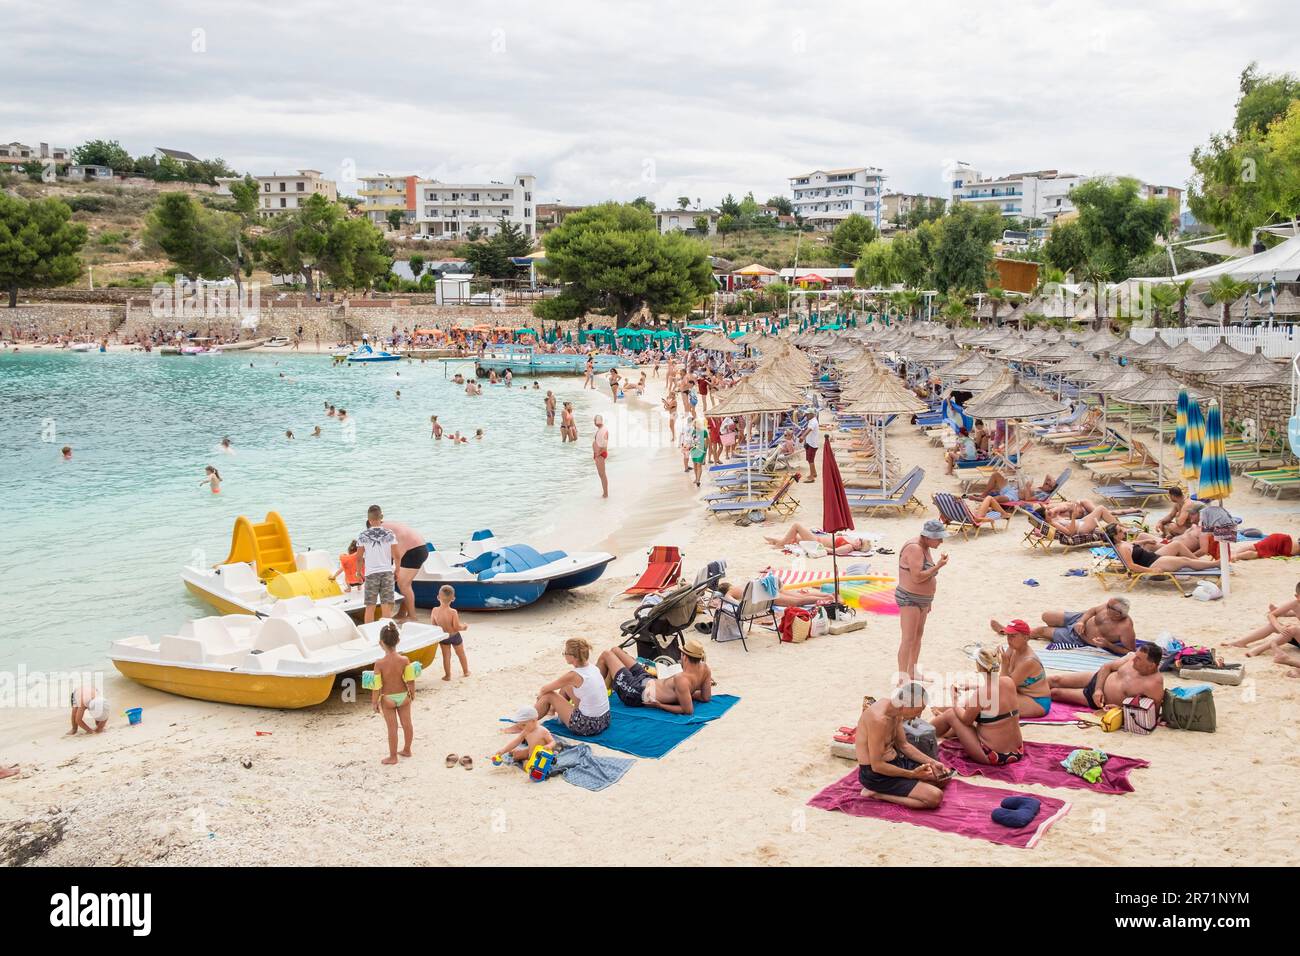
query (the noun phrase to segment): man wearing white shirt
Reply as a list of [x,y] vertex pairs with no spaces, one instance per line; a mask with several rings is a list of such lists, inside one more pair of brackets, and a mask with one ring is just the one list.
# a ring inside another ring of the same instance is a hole
[[816,481],[817,477],[816,462],[816,454],[821,442],[819,421],[815,411],[806,422],[803,437],[805,454],[809,467],[809,474],[806,480],[810,482]]

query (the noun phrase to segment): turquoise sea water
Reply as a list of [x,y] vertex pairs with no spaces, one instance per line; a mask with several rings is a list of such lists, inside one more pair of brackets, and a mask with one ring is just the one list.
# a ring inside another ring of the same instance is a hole
[[[154,354],[62,354],[25,351],[0,355],[0,495],[4,503],[9,546],[0,550],[4,600],[0,623],[0,669],[104,666],[108,642],[132,634],[156,634],[211,611],[179,581],[180,567],[198,558],[208,565],[225,559],[235,518],[280,511],[296,545],[341,550],[364,526],[365,508],[377,502],[391,519],[412,525],[440,547],[454,547],[479,526],[522,538],[546,524],[546,514],[590,465],[584,441],[562,446],[556,428],[546,428],[542,397],[548,388],[573,401],[580,424],[588,407],[578,378],[544,377],[541,390],[485,386],[482,397],[469,397],[448,378],[464,364],[445,371],[441,361],[332,367],[329,356],[239,352],[225,356],[177,357]],[[429,418],[434,413],[446,428],[471,435],[468,446],[431,440]],[[323,411],[326,400],[346,409],[355,422],[355,442]],[[202,483],[205,465],[214,464],[225,480],[218,496]],[[223,435],[232,438],[234,456],[216,451]],[[59,449],[73,446],[73,461],[62,461]],[[486,433],[481,443],[471,437],[478,427]],[[308,437],[318,423],[324,436]]]

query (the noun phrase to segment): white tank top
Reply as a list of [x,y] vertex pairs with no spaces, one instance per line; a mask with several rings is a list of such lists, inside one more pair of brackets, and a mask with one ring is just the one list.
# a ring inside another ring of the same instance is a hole
[[603,678],[595,665],[590,664],[573,669],[582,679],[582,683],[576,688],[574,695],[577,700],[579,710],[588,717],[599,718],[609,711],[608,692]]

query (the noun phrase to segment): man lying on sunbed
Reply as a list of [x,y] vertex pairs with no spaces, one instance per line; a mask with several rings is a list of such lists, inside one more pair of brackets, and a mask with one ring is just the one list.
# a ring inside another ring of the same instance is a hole
[[1132,543],[1127,540],[1127,531],[1118,524],[1112,524],[1106,530],[1122,563],[1129,571],[1140,572],[1146,571],[1162,573],[1175,573],[1181,571],[1211,570],[1220,566],[1219,559],[1212,557],[1197,558],[1179,554],[1162,555],[1148,547],[1138,543]]
[[908,742],[903,726],[904,722],[920,715],[927,705],[928,697],[923,684],[908,681],[887,698],[874,702],[863,709],[855,734],[855,748],[863,796],[916,809],[934,809],[940,805],[951,774],[938,760],[930,757]]
[[1057,480],[1050,475],[1046,476],[1042,484],[1035,487],[1030,479],[1019,485],[1013,477],[1009,478],[1000,471],[994,470],[983,487],[967,493],[964,497],[979,501],[992,497],[1000,505],[1021,501],[1047,500],[1055,490]]
[[1130,613],[1130,601],[1123,597],[1113,597],[1104,603],[1081,612],[1068,611],[1049,611],[1042,614],[1044,625],[1033,629],[1030,633],[1031,638],[1049,641],[1048,650],[1067,650],[1085,647],[1097,647],[1119,656],[1132,652],[1137,647],[1134,626]]
[[706,655],[700,641],[689,639],[683,643],[681,656],[682,672],[668,678],[658,678],[650,675],[646,668],[620,647],[614,647],[601,654],[597,662],[597,668],[623,704],[629,707],[653,707],[672,713],[692,715],[695,702],[706,702],[711,699],[712,678],[710,668],[704,663]]
[[1104,707],[1121,705],[1125,697],[1144,696],[1156,701],[1158,706],[1163,698],[1163,678],[1158,669],[1162,658],[1161,650],[1157,645],[1144,643],[1136,651],[1119,660],[1106,663],[1095,674],[1075,673],[1048,676],[1052,700],[1100,709]]

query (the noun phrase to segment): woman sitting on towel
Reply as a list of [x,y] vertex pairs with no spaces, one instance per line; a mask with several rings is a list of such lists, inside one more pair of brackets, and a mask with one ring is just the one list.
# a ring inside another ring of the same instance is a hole
[[815,542],[828,550],[833,549],[837,555],[847,555],[855,552],[871,550],[871,543],[863,536],[850,532],[840,532],[833,535],[828,533],[814,531],[799,523],[795,523],[781,536],[765,536],[765,540],[771,545],[780,548],[805,542]]
[[1026,621],[1015,619],[1004,626],[994,619],[989,624],[996,633],[1006,638],[1009,656],[1003,673],[1014,681],[1018,697],[1018,707],[1022,719],[1046,716],[1050,709],[1051,699],[1045,668],[1028,642],[1032,630]]
[[559,678],[541,688],[535,705],[539,721],[554,713],[573,735],[585,737],[594,736],[608,729],[610,722],[610,709],[605,681],[597,666],[590,661],[591,645],[586,639],[574,638],[566,641],[564,647],[564,659],[571,669]]
[[982,764],[1001,766],[1017,762],[1024,758],[1024,744],[1020,729],[1017,688],[1014,679],[1009,675],[1010,651],[1000,652],[990,647],[981,647],[975,666],[980,676],[975,702],[942,709],[934,718],[933,725],[938,738],[955,737],[972,760]]
[[1106,532],[1114,544],[1118,557],[1128,570],[1138,572],[1145,571],[1167,573],[1186,571],[1205,570],[1219,567],[1219,559],[1210,557],[1198,558],[1177,554],[1162,555],[1139,543],[1131,543],[1126,540],[1127,530],[1117,523],[1108,526]]

